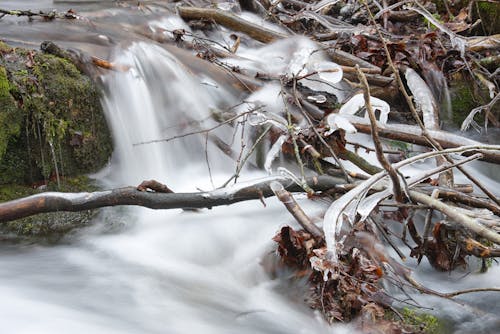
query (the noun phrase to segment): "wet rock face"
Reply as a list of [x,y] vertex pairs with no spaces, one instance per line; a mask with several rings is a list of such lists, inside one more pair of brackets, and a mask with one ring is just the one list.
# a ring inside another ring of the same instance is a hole
[[13,183],[22,183],[31,184],[41,180],[47,180],[57,172],[61,175],[70,176],[97,171],[107,163],[112,150],[111,138],[100,103],[99,94],[93,82],[83,74],[68,60],[55,56],[31,50],[10,47],[0,41],[0,118],[0,184]]

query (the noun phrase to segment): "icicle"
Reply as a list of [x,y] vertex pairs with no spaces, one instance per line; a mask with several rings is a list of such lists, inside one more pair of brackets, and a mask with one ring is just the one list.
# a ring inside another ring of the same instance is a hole
[[338,64],[328,61],[323,61],[321,62],[315,63],[311,66],[315,69],[314,70],[318,72],[318,76],[323,80],[329,83],[334,84],[339,82],[342,80],[343,74],[342,68]]
[[279,154],[281,150],[281,148],[283,144],[289,137],[289,135],[281,135],[276,141],[271,148],[266,156],[264,167],[267,172],[271,174],[272,172],[272,163],[274,160]]
[[437,108],[437,104],[431,91],[425,81],[411,68],[407,68],[405,75],[406,81],[409,88],[418,107],[421,109],[423,117],[423,121],[426,128],[431,129],[435,129],[439,128],[438,120],[436,116],[438,112]]

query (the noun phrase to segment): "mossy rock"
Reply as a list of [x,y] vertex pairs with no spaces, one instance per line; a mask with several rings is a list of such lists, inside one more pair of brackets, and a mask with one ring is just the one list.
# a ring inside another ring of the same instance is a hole
[[440,320],[432,314],[426,313],[413,309],[405,307],[401,310],[401,314],[403,317],[403,322],[405,325],[409,325],[413,327],[416,333],[431,334],[439,334],[446,333],[446,327],[445,323]]
[[72,63],[66,59],[55,56],[21,48],[12,48],[0,41],[0,103],[3,107],[0,111],[0,184],[13,183],[17,184],[26,183],[30,184],[42,180],[47,180],[56,173],[67,176],[73,176],[97,171],[105,165],[109,159],[112,149],[111,138],[100,102],[100,96],[95,84]]
[[[440,116],[445,123],[445,127],[455,129],[460,128],[462,123],[474,108],[487,104],[492,99],[490,99],[488,90],[482,85],[478,85],[474,79],[471,79],[469,73],[464,71],[455,73],[450,79],[450,88],[449,86],[452,113],[450,119],[448,113],[442,113]],[[484,122],[484,113],[478,113],[474,118],[477,123],[482,125]],[[499,106],[495,105],[492,109],[491,112],[497,115]]]
[[21,114],[18,110],[16,101],[15,100],[10,93],[11,89],[11,85],[7,77],[7,73],[4,67],[0,65],[0,130],[0,161],[1,161],[7,150],[9,139],[13,136],[19,136],[22,119]]
[[[78,212],[60,212],[40,214],[8,222],[0,225],[0,241],[17,243],[21,242],[25,243],[50,244],[58,242],[69,233],[83,227],[90,225],[98,210],[86,210]],[[56,190],[60,191],[71,192],[94,191],[99,189],[92,180],[85,176],[80,176],[73,178],[62,178],[59,186],[53,182],[36,189],[31,187],[16,184],[0,185],[0,202],[7,201],[40,193],[44,191],[52,191]]]

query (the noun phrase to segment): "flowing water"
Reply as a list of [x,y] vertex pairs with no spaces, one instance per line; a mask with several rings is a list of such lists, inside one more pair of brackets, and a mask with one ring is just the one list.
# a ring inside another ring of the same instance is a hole
[[[344,325],[327,326],[320,316],[307,308],[302,300],[305,284],[292,283],[285,272],[271,273],[267,270],[273,248],[272,237],[283,224],[296,224],[276,199],[266,199],[266,207],[256,201],[194,212],[181,210],[157,211],[139,208],[115,208],[102,210],[93,226],[69,236],[60,244],[52,246],[22,245],[0,245],[0,325],[5,333],[318,333],[351,333],[352,329]],[[106,188],[137,184],[142,180],[154,178],[177,191],[208,190],[220,185],[234,173],[235,163],[218,149],[203,133],[185,137],[181,135],[216,125],[209,117],[212,110],[224,110],[239,103],[241,96],[227,81],[221,80],[215,70],[200,71],[200,66],[192,66],[197,60],[178,51],[136,38],[120,41],[121,34],[111,27],[107,32],[113,31],[113,43],[105,47],[117,63],[130,66],[130,71],[109,73],[101,78],[106,92],[103,102],[114,137],[115,149],[110,166],[96,176]],[[498,298],[490,293],[463,298],[488,311],[479,318],[470,309],[439,299],[416,296],[421,304],[437,309],[442,317],[455,323],[454,331],[466,333],[472,328],[485,333],[498,326]],[[470,287],[498,285],[499,266],[494,266],[489,274],[481,276],[473,273],[463,280],[456,275],[430,273],[430,268],[423,266],[418,277],[430,287],[447,291]],[[222,126],[213,133],[228,142],[232,142],[236,153],[248,135]],[[301,204],[311,217],[318,218],[326,205],[302,199]],[[84,49],[104,53],[102,45],[82,43]],[[28,27],[35,42],[45,38],[36,27]],[[14,28],[4,29],[11,40],[19,40]],[[264,172],[246,172],[245,178],[264,177]],[[168,138],[173,140],[137,145],[144,142]],[[73,37],[59,40],[73,46]],[[19,2],[7,2],[12,8]]]

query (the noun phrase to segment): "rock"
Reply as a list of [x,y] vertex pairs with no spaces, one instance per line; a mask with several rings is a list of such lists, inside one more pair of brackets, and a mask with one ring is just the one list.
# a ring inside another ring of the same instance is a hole
[[57,173],[66,176],[74,176],[97,171],[107,163],[112,151],[112,141],[101,106],[99,92],[90,78],[84,74],[67,58],[26,49],[10,47],[4,43],[0,42],[0,118],[0,184],[33,184],[41,180],[48,180]]

